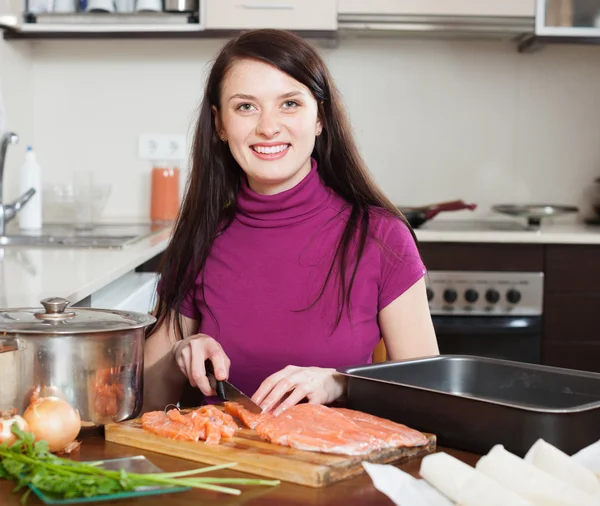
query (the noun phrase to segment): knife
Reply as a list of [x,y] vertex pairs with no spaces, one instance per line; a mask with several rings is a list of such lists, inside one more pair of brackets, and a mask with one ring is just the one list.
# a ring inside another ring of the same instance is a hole
[[214,370],[212,362],[208,359],[205,359],[205,366],[206,374],[211,380],[211,386],[213,386],[219,398],[223,401],[237,402],[253,414],[262,414],[262,408],[254,402],[246,395],[229,382],[224,380],[217,380],[214,374]]

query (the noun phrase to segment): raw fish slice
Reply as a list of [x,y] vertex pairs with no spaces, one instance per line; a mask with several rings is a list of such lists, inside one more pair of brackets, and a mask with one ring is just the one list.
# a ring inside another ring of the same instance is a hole
[[300,404],[290,408],[278,416],[273,416],[264,419],[256,426],[255,430],[260,437],[274,443],[295,448],[302,450],[351,455],[360,455],[368,453],[381,447],[381,441],[362,431],[356,424],[340,413],[322,405]]
[[225,402],[224,405],[226,412],[240,419],[247,428],[253,429],[257,426],[259,422],[265,419],[274,416],[268,413],[260,414],[256,414],[249,411],[244,408],[241,404],[234,402]]
[[142,417],[142,425],[143,429],[158,435],[172,439],[186,441],[192,441],[197,442],[200,437],[199,431],[189,425],[171,420],[164,412],[159,411],[145,413]]
[[342,408],[331,408],[344,415],[355,423],[363,430],[367,432],[376,438],[381,440],[385,443],[385,447],[410,447],[426,445],[429,440],[420,432],[398,423],[358,411]]

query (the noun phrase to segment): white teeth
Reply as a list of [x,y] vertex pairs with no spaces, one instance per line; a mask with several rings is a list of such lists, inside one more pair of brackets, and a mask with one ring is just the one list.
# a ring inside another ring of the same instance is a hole
[[278,153],[286,149],[289,145],[287,144],[280,144],[282,145],[270,146],[253,146],[252,148],[256,151],[263,154],[271,154]]

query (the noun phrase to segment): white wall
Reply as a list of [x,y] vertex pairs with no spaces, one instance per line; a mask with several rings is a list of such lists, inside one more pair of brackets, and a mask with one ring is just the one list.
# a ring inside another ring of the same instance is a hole
[[[348,107],[364,157],[389,196],[398,204],[417,205],[441,200],[461,198],[478,203],[483,216],[494,202],[541,201],[588,205],[586,193],[600,172],[600,47],[551,46],[536,54],[520,55],[512,44],[503,42],[410,40],[390,39],[344,40],[339,48],[322,50]],[[34,139],[46,180],[68,180],[71,169],[92,168],[98,179],[114,182],[106,217],[148,217],[150,165],[136,158],[138,133],[191,133],[209,64],[223,41],[69,41],[37,42],[33,52]],[[474,215],[464,212],[445,216],[470,218]]]
[[27,144],[33,139],[33,76],[32,71],[33,63],[31,45],[27,42],[21,41],[8,43],[2,39],[0,30],[0,90],[4,107],[5,119],[4,117],[5,129],[16,132],[20,136],[19,144],[8,147],[4,178],[4,201],[12,200],[18,196],[18,170],[23,158]]

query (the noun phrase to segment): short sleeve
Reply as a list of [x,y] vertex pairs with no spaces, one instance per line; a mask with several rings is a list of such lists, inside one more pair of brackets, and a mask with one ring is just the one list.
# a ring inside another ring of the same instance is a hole
[[381,255],[380,268],[380,277],[378,299],[378,311],[380,311],[401,295],[426,274],[426,268],[422,260],[415,240],[406,224],[396,217],[389,216],[381,218],[379,238]]
[[[198,288],[195,282],[192,287],[186,295],[182,301],[181,305],[178,312],[184,316],[196,320],[200,319],[200,314],[197,307],[196,302],[196,292]],[[162,290],[162,279],[160,279],[157,285],[157,294],[159,298]]]

